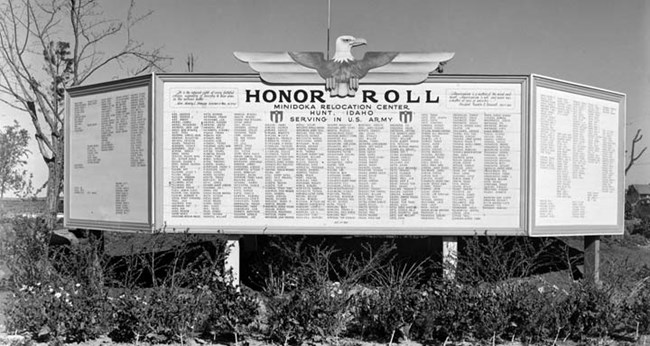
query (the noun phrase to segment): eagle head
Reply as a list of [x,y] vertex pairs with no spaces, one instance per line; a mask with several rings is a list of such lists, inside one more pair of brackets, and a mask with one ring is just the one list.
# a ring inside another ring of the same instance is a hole
[[339,63],[346,62],[355,60],[351,53],[351,48],[357,46],[366,44],[368,42],[362,38],[356,38],[352,36],[348,35],[344,35],[337,38],[336,43],[336,50],[332,60]]

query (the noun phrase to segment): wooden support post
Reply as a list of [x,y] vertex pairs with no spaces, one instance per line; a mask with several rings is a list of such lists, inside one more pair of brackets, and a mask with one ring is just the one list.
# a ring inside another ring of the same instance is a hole
[[241,236],[228,236],[226,243],[226,256],[224,264],[224,272],[228,272],[231,271],[232,277],[232,282],[235,287],[240,287],[240,242]]
[[443,259],[442,257],[443,265],[443,277],[448,280],[455,280],[456,276],[457,266],[458,242],[458,238],[454,236],[449,236],[447,237],[443,237]]
[[584,236],[584,272],[585,276],[584,279],[599,286],[600,282],[600,236]]

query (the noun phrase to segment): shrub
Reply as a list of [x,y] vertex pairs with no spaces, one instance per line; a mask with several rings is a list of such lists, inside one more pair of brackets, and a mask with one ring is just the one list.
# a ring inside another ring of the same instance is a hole
[[489,236],[486,232],[485,236],[464,237],[461,250],[458,259],[457,277],[460,282],[469,284],[490,283],[495,283],[516,278],[528,277],[542,270],[564,269],[569,267],[577,261],[569,253],[566,245],[556,246],[557,239],[549,238],[531,238],[523,236],[515,236],[505,237]]
[[271,297],[268,301],[268,325],[267,336],[272,341],[287,344],[299,345],[308,340],[326,341],[330,338],[337,338],[345,332],[352,316],[349,311],[350,303],[350,298],[346,289],[337,284],[333,284],[329,287],[307,287],[303,289],[295,290],[280,296]]
[[429,314],[428,321],[432,324],[433,336],[439,338],[449,337],[453,340],[476,339],[488,339],[501,334],[507,324],[507,316],[504,316],[502,306],[502,296],[499,291],[485,288],[481,288],[465,285],[443,284],[433,290],[432,295],[433,299],[429,304]]
[[7,325],[9,330],[30,332],[35,339],[44,341],[55,339],[67,342],[79,342],[95,338],[102,334],[106,328],[105,322],[107,317],[104,304],[105,300],[101,292],[89,289],[78,283],[71,283],[59,282],[55,284],[37,283],[33,286],[23,286],[18,291],[13,293],[14,299],[7,308],[8,316],[8,321]]
[[649,285],[650,276],[638,281],[634,288],[627,299],[624,312],[627,325],[633,328],[637,334],[639,333],[646,334],[650,333],[650,283]]
[[234,335],[236,344],[238,343],[240,335],[247,334],[247,327],[256,320],[259,314],[259,301],[247,290],[241,291],[236,288],[232,283],[230,276],[223,277],[216,275],[210,283],[198,288],[206,292],[207,303],[206,307],[208,311],[206,320],[203,323],[201,331],[203,335],[208,335],[212,336],[213,340],[218,336],[230,333]]
[[263,268],[258,268],[257,276],[263,280],[262,287],[267,294],[278,295],[300,288],[321,286],[330,280],[330,276],[336,276],[333,256],[339,251],[331,245],[324,245],[324,241],[317,244],[311,244],[306,241],[306,237],[277,237],[271,243],[268,249],[262,255],[260,263],[267,265]]
[[238,341],[240,335],[245,334],[247,326],[258,316],[258,303],[249,293],[239,293],[231,283],[216,273],[214,283],[199,285],[192,288],[184,288],[168,286],[137,290],[131,289],[116,297],[109,298],[112,307],[114,327],[109,336],[115,342],[183,343],[192,338],[202,336],[214,339],[221,336],[232,333]]
[[114,341],[127,342],[131,341],[156,343],[171,342],[181,342],[196,335],[197,324],[205,318],[201,298],[196,292],[183,292],[182,290],[169,287],[159,287],[147,291],[141,296],[131,292],[119,296],[111,300],[114,313],[113,318],[116,328],[108,334]]
[[[609,336],[627,326],[644,333],[650,331],[650,294],[648,290],[648,268],[628,267],[627,263],[607,263],[615,271],[603,273],[603,286],[575,283],[562,290],[531,277],[558,249],[545,240],[536,243],[524,238],[472,238],[465,241],[466,252],[459,260],[458,281],[426,280],[432,269],[431,261],[410,264],[397,262],[391,254],[395,247],[389,243],[373,247],[366,244],[360,254],[343,255],[333,246],[307,243],[304,237],[280,238],[271,247],[270,260],[255,273],[265,288],[261,298],[246,289],[233,287],[230,274],[222,272],[224,243],[198,243],[197,238],[188,234],[180,235],[166,251],[138,253],[109,261],[93,238],[81,246],[49,246],[49,232],[39,219],[17,218],[14,225],[17,241],[4,245],[2,254],[14,274],[7,283],[15,297],[8,307],[8,327],[13,331],[28,332],[41,341],[81,342],[107,332],[115,342],[183,343],[197,336],[214,339],[233,338],[236,343],[253,332],[256,325],[268,340],[284,344],[301,344],[311,341],[334,343],[342,336],[352,336],[374,341],[412,339],[425,342],[446,340],[490,342],[515,339],[525,342],[542,342],[560,337],[581,340],[588,338]],[[150,242],[164,241],[164,233],[151,235]],[[260,311],[265,309],[264,319],[259,319]]]
[[384,243],[375,248],[367,244],[363,246],[363,251],[357,255],[339,256],[337,248],[323,244],[307,244],[303,238],[288,237],[279,239],[271,245],[277,256],[272,263],[282,265],[281,269],[269,264],[267,271],[268,275],[263,285],[268,308],[267,327],[264,332],[269,340],[286,344],[299,344],[305,341],[337,338],[347,332],[353,317],[352,312],[359,291],[363,290],[362,284],[372,276],[390,257],[390,253],[395,249],[393,244]]
[[561,290],[556,286],[550,286],[539,282],[523,281],[510,286],[504,298],[504,305],[505,313],[508,317],[508,324],[505,329],[504,338],[515,338],[531,342],[538,342],[545,339],[558,337],[560,332],[566,325],[566,317],[559,307],[567,297],[567,292]]
[[368,282],[374,287],[369,293],[361,295],[355,301],[355,316],[353,332],[365,339],[391,341],[397,336],[408,340],[410,336],[410,330],[421,311],[426,298],[426,292],[419,289],[428,261],[412,264],[399,264],[391,262],[373,270],[370,276],[372,281]]
[[103,333],[106,327],[106,292],[103,286],[101,263],[96,242],[91,241],[79,246],[50,246],[51,231],[45,227],[44,219],[19,217],[13,223],[15,239],[3,246],[3,256],[12,274],[7,284],[15,299],[7,307],[7,325],[10,330],[30,333],[34,338],[45,341],[52,339],[63,341],[81,341],[93,338]]
[[575,339],[583,340],[588,337],[596,337],[601,338],[610,335],[621,321],[621,306],[618,306],[612,299],[612,291],[590,283],[580,283],[574,285],[567,299],[559,305],[559,310],[565,315],[567,319],[565,328],[570,338]]
[[650,239],[650,218],[646,217],[641,217],[643,218],[640,218],[638,223],[635,223],[630,233],[633,235],[640,235],[647,239]]
[[645,334],[650,333],[650,291],[644,291],[637,296],[635,300],[631,303],[628,310],[634,322],[638,323],[638,332]]
[[188,232],[176,233],[168,233],[163,229],[150,234],[134,234],[119,236],[114,236],[121,243],[131,244],[125,251],[121,250],[122,254],[111,258],[105,269],[107,284],[117,287],[131,289],[137,289],[150,287],[167,286],[183,287],[196,285],[197,281],[208,279],[214,269],[220,270],[225,256],[225,242],[219,238],[205,239]]
[[412,335],[421,341],[432,340],[442,341],[447,339],[460,341],[465,340],[480,340],[493,342],[503,339],[507,340],[518,339],[528,342],[536,342],[546,339],[556,337],[560,326],[564,326],[562,316],[557,307],[566,297],[566,293],[555,287],[540,286],[539,283],[526,280],[517,280],[476,286],[443,281],[432,282],[421,294],[426,299],[418,305],[422,308],[417,314],[412,330]]
[[45,220],[41,218],[16,217],[12,220],[13,238],[11,241],[5,241],[2,255],[12,275],[9,279],[8,285],[12,288],[16,289],[22,287],[22,285],[33,286],[37,283],[49,282],[52,277],[56,277],[56,272],[50,260],[49,253],[50,249],[49,244],[51,233],[46,226]]
[[354,333],[365,340],[371,340],[388,341],[403,338],[407,340],[411,338],[411,328],[421,312],[421,307],[424,302],[426,297],[426,293],[415,288],[398,289],[395,287],[387,286],[374,289],[372,293],[359,298],[355,305]]
[[[147,342],[158,343],[183,342],[198,336],[215,337],[231,333],[237,338],[245,332],[245,327],[257,317],[258,302],[249,293],[240,293],[233,283],[230,273],[223,273],[223,243],[218,241],[216,247],[197,242],[197,238],[187,233],[179,237],[174,246],[165,253],[143,253],[123,258],[116,266],[126,269],[111,276],[111,281],[122,288],[122,295],[110,298],[115,328],[108,334],[115,342]],[[162,241],[163,233],[157,233],[148,239],[154,243]],[[142,280],[147,276],[152,280]],[[154,244],[149,248],[156,248]]]
[[[219,245],[206,247],[187,233],[179,235],[166,252],[135,253],[110,262],[102,252],[102,244],[92,237],[76,246],[50,246],[51,233],[40,219],[17,218],[14,224],[16,236],[13,242],[4,244],[2,254],[13,274],[8,283],[15,298],[9,305],[7,325],[13,331],[30,333],[36,340],[68,342],[83,341],[107,333],[117,342],[181,342],[198,335],[218,335],[232,333],[236,336],[245,332],[245,328],[257,315],[257,301],[248,294],[239,292],[232,284],[231,276],[223,273],[223,251],[219,251]],[[147,239],[153,243],[165,240],[163,233],[157,233]]]

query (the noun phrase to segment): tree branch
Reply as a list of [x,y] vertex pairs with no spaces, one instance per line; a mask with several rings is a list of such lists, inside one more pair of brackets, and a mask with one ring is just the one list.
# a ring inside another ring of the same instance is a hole
[[630,151],[630,160],[627,165],[624,172],[626,175],[628,171],[629,171],[636,161],[640,159],[647,149],[647,146],[642,149],[636,156],[635,154],[635,150],[636,144],[642,140],[643,136],[641,133],[641,129],[638,129],[633,139],[632,140],[632,145]]
[[[121,70],[126,74],[129,68],[138,67],[138,73],[155,68],[163,69],[163,63],[171,59],[162,55],[159,49],[146,50],[140,42],[133,39],[131,29],[150,15],[150,11],[141,16],[133,15],[135,0],[131,0],[127,16],[122,20],[106,20],[99,1],[93,0],[0,0],[0,103],[25,111],[29,114],[42,157],[48,165],[50,175],[47,193],[48,208],[52,208],[61,193],[63,159],[65,105],[62,93],[69,87],[82,84],[99,71],[114,67],[128,67]],[[125,40],[123,46],[108,50],[112,46],[104,43],[118,38]]]

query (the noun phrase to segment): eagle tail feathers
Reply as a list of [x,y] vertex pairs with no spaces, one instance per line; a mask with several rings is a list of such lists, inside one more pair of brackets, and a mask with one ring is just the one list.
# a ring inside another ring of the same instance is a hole
[[334,87],[330,89],[330,96],[333,97],[341,97],[354,96],[356,93],[356,89],[352,88],[346,83],[338,83],[334,85]]

